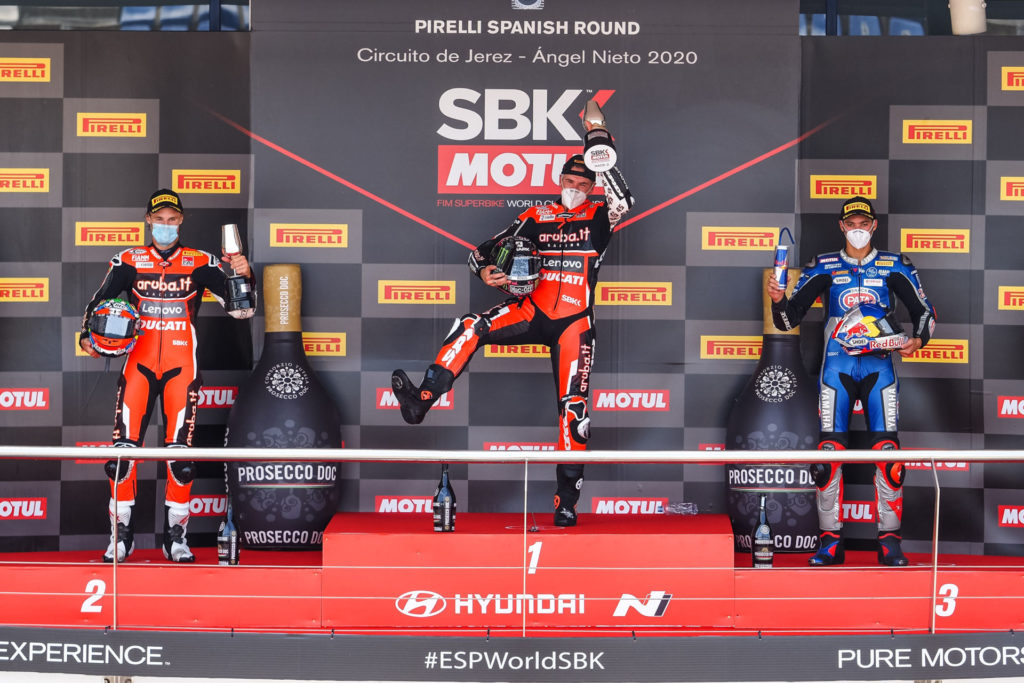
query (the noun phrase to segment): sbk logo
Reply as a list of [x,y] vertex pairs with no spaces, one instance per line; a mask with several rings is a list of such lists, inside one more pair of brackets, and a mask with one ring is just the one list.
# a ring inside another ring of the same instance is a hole
[[422,590],[416,590],[404,593],[397,598],[395,604],[398,611],[407,616],[418,618],[426,618],[434,616],[444,611],[446,607],[446,599],[438,593]]
[[663,616],[673,596],[663,591],[651,591],[643,601],[631,594],[623,593],[613,613],[613,617],[625,617],[630,610],[634,610],[642,616],[651,618]]

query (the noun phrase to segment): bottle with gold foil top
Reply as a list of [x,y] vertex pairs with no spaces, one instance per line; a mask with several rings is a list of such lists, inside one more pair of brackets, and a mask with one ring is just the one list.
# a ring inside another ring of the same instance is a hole
[[[734,402],[726,423],[725,450],[799,450],[816,448],[819,439],[818,402],[818,386],[805,370],[800,350],[799,328],[789,331],[778,331],[772,322],[771,302],[764,288],[774,269],[764,270],[762,281],[763,319],[762,349],[759,361],[750,378]],[[750,552],[754,543],[752,530],[758,526],[759,498],[762,493],[777,503],[772,510],[782,509],[782,522],[775,525],[776,552],[810,552],[817,549],[818,525],[814,496],[815,489],[806,464],[737,464],[727,466],[727,504],[732,520],[737,551]],[[790,269],[788,288],[789,293],[800,276],[800,269]]]
[[[342,448],[340,411],[318,379],[304,352],[301,323],[302,280],[300,266],[293,264],[267,265],[262,272],[265,332],[262,353],[253,372],[240,388],[228,420],[227,446],[263,449],[284,448]],[[241,544],[245,549],[300,549],[321,547],[323,530],[337,509],[340,493],[339,466],[330,462],[258,460],[228,463],[228,482]]]

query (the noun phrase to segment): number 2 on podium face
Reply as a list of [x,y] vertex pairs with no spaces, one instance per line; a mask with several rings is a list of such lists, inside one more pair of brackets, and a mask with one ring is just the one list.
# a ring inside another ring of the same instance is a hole
[[106,590],[106,585],[104,581],[97,579],[92,579],[85,585],[85,593],[91,595],[83,601],[80,610],[81,613],[98,613],[102,612],[102,605],[95,604],[104,597]]
[[528,574],[535,574],[539,563],[539,559],[542,546],[542,541],[539,541],[527,547],[527,551],[530,555],[530,559],[528,567]]

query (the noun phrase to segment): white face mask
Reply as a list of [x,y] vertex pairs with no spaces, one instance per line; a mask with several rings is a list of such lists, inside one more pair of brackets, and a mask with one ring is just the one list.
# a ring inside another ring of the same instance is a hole
[[566,208],[571,210],[581,205],[587,199],[587,194],[575,188],[563,188],[561,191],[561,202]]
[[870,231],[862,229],[853,229],[845,232],[845,236],[848,242],[856,249],[861,249],[867,246],[870,242],[872,233]]

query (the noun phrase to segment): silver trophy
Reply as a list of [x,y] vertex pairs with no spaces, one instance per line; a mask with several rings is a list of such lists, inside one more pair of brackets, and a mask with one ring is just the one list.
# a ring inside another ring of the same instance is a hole
[[583,118],[583,124],[586,131],[583,156],[585,164],[588,168],[596,173],[607,171],[615,166],[617,159],[617,155],[611,134],[607,130],[604,115],[596,100],[589,100],[585,107]]
[[[244,319],[253,317],[255,313],[255,297],[248,279],[238,275],[232,270],[232,275],[227,277],[227,295],[224,306],[229,315],[235,318]],[[225,254],[229,257],[242,252],[241,242],[236,224],[223,224],[222,229],[222,247]]]

